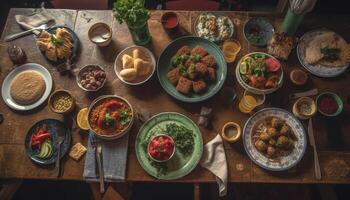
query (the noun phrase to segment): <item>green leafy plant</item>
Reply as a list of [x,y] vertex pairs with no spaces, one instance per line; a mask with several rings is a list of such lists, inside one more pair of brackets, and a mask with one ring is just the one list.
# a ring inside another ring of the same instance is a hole
[[139,25],[148,20],[150,16],[150,11],[145,8],[143,4],[144,2],[141,0],[117,0],[113,5],[113,12],[115,17],[119,22],[120,23],[126,22],[128,25],[135,26]]
[[51,42],[56,46],[60,46],[63,42],[64,41],[60,38],[57,38],[56,35],[52,34],[50,40],[51,38]]

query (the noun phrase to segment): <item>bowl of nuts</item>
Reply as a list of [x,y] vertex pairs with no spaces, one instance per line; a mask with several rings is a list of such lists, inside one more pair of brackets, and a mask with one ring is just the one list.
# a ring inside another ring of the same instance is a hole
[[97,91],[104,86],[104,85],[106,81],[106,73],[104,69],[101,66],[97,65],[87,65],[80,69],[76,77],[76,79],[78,86],[82,89],[86,91]]
[[71,93],[66,90],[57,90],[51,94],[48,101],[49,107],[53,112],[61,114],[66,114],[72,112],[75,107],[75,100],[71,94]]

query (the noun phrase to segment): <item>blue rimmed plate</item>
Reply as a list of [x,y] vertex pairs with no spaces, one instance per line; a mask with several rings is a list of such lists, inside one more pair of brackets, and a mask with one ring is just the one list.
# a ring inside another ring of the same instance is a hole
[[259,17],[255,17],[250,19],[245,23],[243,31],[245,38],[250,44],[257,46],[266,46],[268,42],[271,38],[274,32],[274,28],[271,23],[264,19],[264,18]]
[[[303,67],[311,73],[317,76],[327,78],[335,77],[340,75],[346,71],[346,70],[349,66],[349,64],[343,66],[335,67],[327,67],[320,64],[316,64],[312,65],[307,63],[305,60],[305,54],[306,48],[308,45],[316,36],[321,35],[328,32],[333,32],[333,31],[325,29],[316,29],[318,30],[313,30],[306,33],[300,38],[297,48],[297,55],[300,62]],[[345,41],[341,36],[336,33],[335,33],[340,40]]]
[[[281,171],[289,169],[296,165],[300,161],[304,154],[306,150],[307,144],[306,134],[304,129],[300,121],[296,118],[289,112],[285,110],[278,108],[266,108],[257,112],[249,118],[244,127],[243,134],[243,141],[244,147],[248,155],[254,163],[265,169],[273,171]],[[252,139],[253,129],[256,125],[267,117],[276,117],[283,120],[290,126],[296,137],[297,141],[293,150],[289,155],[283,157],[278,161],[269,159],[257,150],[254,144]]]
[[[61,152],[60,157],[62,158],[69,150],[71,143],[71,134],[69,130],[62,121],[61,121],[54,119],[44,119],[34,124],[30,129],[27,134],[24,142],[27,155],[28,155],[31,160],[39,164],[46,165],[53,164],[57,160],[58,154],[58,150],[57,152],[58,146],[58,136],[64,136],[64,139],[61,145]],[[53,152],[52,156],[46,159],[42,159],[36,156],[38,153],[37,151],[32,149],[29,145],[30,141],[32,135],[36,133],[38,129],[42,127],[45,123],[47,126],[48,132],[52,133],[53,151]]]

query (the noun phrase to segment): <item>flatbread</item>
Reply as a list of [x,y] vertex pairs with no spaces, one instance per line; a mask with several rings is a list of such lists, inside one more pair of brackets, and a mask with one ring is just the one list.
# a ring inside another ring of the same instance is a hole
[[28,105],[33,103],[40,99],[44,93],[46,87],[44,79],[39,73],[33,70],[29,70],[20,73],[15,77],[11,83],[10,90],[10,94],[14,101],[20,104],[24,105]]
[[[333,32],[328,32],[317,36],[308,44],[305,50],[305,61],[309,64],[319,64],[328,67],[334,67],[343,66],[349,63],[350,61],[350,46],[343,40]],[[326,47],[329,48],[335,48],[340,49],[340,53],[339,58],[340,59],[332,61],[326,60],[324,59],[324,55],[321,53],[321,49]]]

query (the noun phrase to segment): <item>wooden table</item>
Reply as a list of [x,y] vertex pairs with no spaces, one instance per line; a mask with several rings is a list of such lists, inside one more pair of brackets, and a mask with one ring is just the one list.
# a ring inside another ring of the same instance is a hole
[[[79,108],[87,107],[95,97],[105,94],[115,94],[120,95],[128,99],[136,110],[145,109],[154,114],[166,111],[171,111],[183,113],[195,121],[202,105],[214,107],[213,130],[200,129],[205,143],[214,138],[226,121],[236,121],[243,127],[249,116],[238,112],[238,100],[232,106],[225,106],[221,103],[223,100],[220,94],[205,102],[196,104],[189,104],[178,102],[167,94],[161,87],[156,76],[143,85],[134,87],[123,84],[116,76],[113,70],[113,63],[116,56],[123,49],[133,44],[127,28],[125,24],[120,25],[114,18],[111,11],[50,10],[59,24],[63,24],[75,30],[81,42],[81,52],[75,67],[80,68],[87,64],[99,64],[106,67],[108,82],[102,90],[94,94],[89,94],[81,90],[76,84],[74,75],[60,75],[57,71],[43,56],[35,44],[34,36],[27,36],[16,40],[10,43],[20,45],[28,55],[28,62],[39,63],[47,68],[53,76],[54,82],[54,89],[66,89],[71,91],[75,97]],[[300,88],[293,87],[288,77],[281,88],[275,93],[268,96],[266,106],[273,106],[285,108],[290,110],[292,103],[287,100],[288,94],[316,87],[321,91],[329,89],[339,94],[345,102],[344,111],[340,117],[332,119],[325,119],[318,114],[314,118],[314,129],[319,155],[323,179],[319,181],[314,178],[313,154],[309,147],[300,163],[293,169],[286,172],[272,172],[264,170],[253,163],[244,151],[242,141],[234,144],[224,143],[228,162],[230,182],[300,183],[350,183],[350,131],[349,114],[350,76],[348,72],[337,78],[333,79],[323,79],[310,75],[311,81],[307,86]],[[47,105],[28,113],[20,113],[11,111],[1,99],[0,109],[6,119],[0,126],[0,178],[37,179],[56,179],[53,175],[53,166],[45,167],[39,166],[30,161],[25,152],[23,143],[26,133],[33,124],[41,119],[50,118],[65,120],[62,115],[56,114],[50,111]],[[350,42],[350,29],[349,16],[307,16],[299,30],[298,37],[309,30],[320,27],[327,27],[337,32]],[[277,30],[282,20],[276,17],[263,14],[240,12],[225,12],[235,24],[235,31],[234,38],[238,39],[242,45],[238,58],[252,51],[266,51],[266,49],[250,46],[244,38],[242,30],[244,24],[251,16],[265,16]],[[141,167],[136,158],[134,144],[138,126],[134,126],[130,134],[126,181],[130,182],[141,181],[158,181],[147,174]],[[149,29],[152,36],[152,41],[150,48],[157,58],[171,40],[164,31],[158,20],[164,11],[153,11],[149,23]],[[89,28],[93,23],[101,21],[109,24],[113,30],[113,41],[108,47],[100,48],[89,41],[87,34]],[[64,174],[59,180],[82,180],[84,159],[77,162],[65,156],[63,160]],[[215,177],[207,170],[198,166],[193,172],[175,182],[215,182]],[[16,14],[30,14],[33,9],[25,9],[15,8],[10,11],[2,37],[21,30],[14,20]],[[181,26],[185,30],[191,33],[192,23],[200,12],[178,12]],[[1,83],[9,72],[13,69],[13,65],[9,59],[7,53],[3,50],[0,54]],[[235,63],[228,66],[228,76],[224,87],[234,87],[240,97],[244,91],[234,78]],[[294,50],[288,61],[283,63],[286,78],[292,69],[301,67]],[[86,145],[87,139],[86,135],[82,133],[73,133],[73,144],[79,142]],[[307,131],[307,123],[303,122]]]

